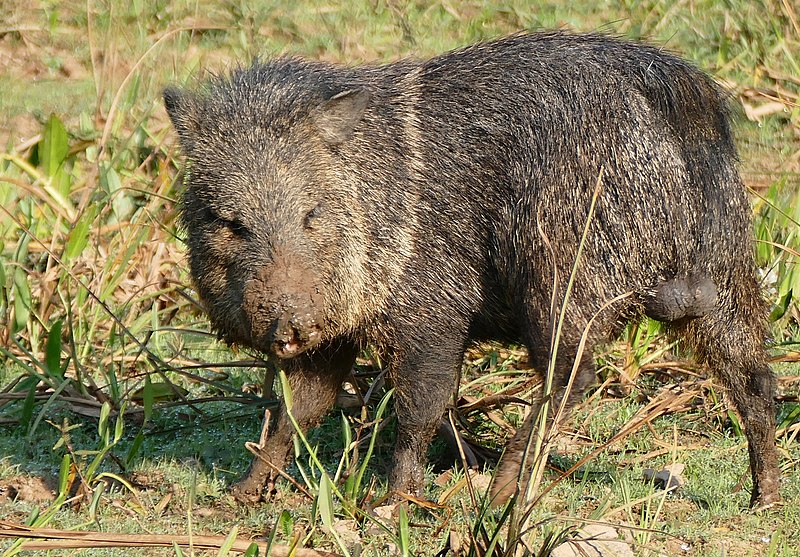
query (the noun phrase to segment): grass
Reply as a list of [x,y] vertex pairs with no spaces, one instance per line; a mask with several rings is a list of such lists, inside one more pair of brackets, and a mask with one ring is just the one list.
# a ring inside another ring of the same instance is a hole
[[[737,419],[728,412],[718,389],[687,363],[653,323],[634,324],[598,358],[601,385],[566,425],[567,434],[543,477],[543,488],[600,446],[609,445],[552,488],[530,512],[529,554],[541,554],[584,519],[603,520],[628,533],[639,555],[799,555],[798,395],[800,324],[798,253],[800,249],[800,15],[790,2],[732,0],[561,2],[361,2],[321,4],[306,1],[251,4],[243,2],[46,2],[34,6],[12,0],[0,4],[0,122],[0,226],[0,514],[4,521],[121,533],[217,534],[223,538],[232,532],[341,553],[433,555],[450,546],[452,555],[483,555],[494,537],[496,554],[514,551],[502,511],[483,511],[480,474],[470,476],[479,494],[473,502],[464,476],[441,447],[433,451],[427,498],[442,504],[409,506],[405,519],[362,512],[382,494],[391,445],[391,422],[376,437],[372,458],[366,456],[376,408],[332,412],[325,424],[311,432],[289,472],[311,496],[284,484],[275,503],[247,509],[233,504],[225,487],[247,467],[245,441],[257,439],[264,394],[261,362],[246,352],[235,353],[213,340],[194,300],[174,219],[181,177],[174,137],[160,102],[160,90],[254,58],[285,52],[351,63],[422,56],[524,28],[568,27],[647,39],[683,54],[732,88],[741,110],[736,122],[744,177],[751,191],[765,293],[774,306],[771,350],[780,379],[779,435],[786,505],[766,514],[747,513],[746,451]],[[467,355],[455,419],[479,457],[496,451],[522,419],[520,406],[492,403],[481,409],[469,404],[506,393],[525,398],[531,388],[523,351],[489,344]],[[642,480],[642,469],[685,463],[686,486],[667,497]],[[368,385],[376,367],[367,359],[359,367],[358,389]],[[361,482],[347,486],[344,471],[367,463]],[[654,398],[672,403],[656,417],[643,413]],[[177,549],[131,550],[132,554],[177,555]],[[615,442],[614,435],[633,421],[641,426]],[[92,549],[86,555],[114,554],[113,549]]]

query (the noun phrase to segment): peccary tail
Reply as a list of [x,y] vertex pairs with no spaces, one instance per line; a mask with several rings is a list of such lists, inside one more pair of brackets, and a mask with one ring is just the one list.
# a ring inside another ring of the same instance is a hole
[[644,301],[646,316],[659,321],[670,322],[685,318],[693,318],[705,315],[714,310],[717,304],[717,288],[714,282],[706,275],[688,275],[688,276],[661,282],[654,289],[651,296],[647,297]]

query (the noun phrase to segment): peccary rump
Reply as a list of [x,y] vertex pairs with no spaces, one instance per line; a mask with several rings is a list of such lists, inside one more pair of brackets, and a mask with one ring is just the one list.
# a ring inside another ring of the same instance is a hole
[[[422,488],[426,447],[456,385],[465,347],[473,339],[492,338],[525,343],[535,366],[546,369],[551,345],[551,307],[560,308],[572,267],[578,265],[559,341],[554,383],[562,394],[577,355],[580,337],[594,316],[569,400],[577,399],[595,377],[590,349],[619,333],[626,322],[646,315],[667,322],[724,386],[746,429],[753,478],[752,505],[769,505],[779,500],[772,397],[775,385],[763,351],[767,322],[755,276],[750,210],[739,175],[724,96],[711,79],[691,65],[658,48],[604,36],[557,33],[522,34],[457,50],[425,61],[405,60],[385,65],[347,67],[283,56],[209,81],[196,92],[168,87],[163,96],[187,162],[182,212],[192,276],[214,326],[225,339],[283,357],[294,393],[294,415],[304,427],[312,426],[331,405],[361,346],[376,345],[389,364],[399,428],[390,487],[402,491]],[[495,480],[493,496],[502,501],[514,491],[530,420],[510,443]],[[292,428],[284,413],[279,414],[261,456],[280,468],[290,453]],[[257,500],[274,473],[258,459],[235,489],[241,500]],[[600,188],[581,259],[575,260],[595,189]]]

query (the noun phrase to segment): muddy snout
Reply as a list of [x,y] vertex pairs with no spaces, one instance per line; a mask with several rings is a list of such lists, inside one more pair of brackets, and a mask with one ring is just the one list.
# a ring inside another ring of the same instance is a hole
[[243,309],[249,321],[251,341],[253,346],[276,355],[281,358],[291,358],[315,346],[321,339],[321,316],[310,293],[302,291],[286,292],[287,288],[293,285],[288,280],[281,283],[279,289],[271,286],[271,281],[258,277],[246,282],[243,300]]

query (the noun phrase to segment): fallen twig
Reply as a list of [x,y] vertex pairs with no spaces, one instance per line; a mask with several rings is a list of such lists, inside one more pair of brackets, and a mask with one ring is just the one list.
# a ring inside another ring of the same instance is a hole
[[[125,534],[90,531],[74,531],[44,528],[34,528],[0,520],[0,538],[25,538],[33,541],[25,542],[25,550],[52,550],[103,547],[171,547],[175,544],[182,547],[191,547],[197,550],[220,549],[226,542],[228,537],[222,536],[196,535],[190,536],[133,534]],[[272,544],[271,548],[267,542],[242,539],[237,539],[231,547],[231,551],[243,553],[254,543],[265,553],[269,547],[270,557],[287,557],[291,555],[298,557],[342,557],[333,553],[302,548],[292,548],[288,546]]]

